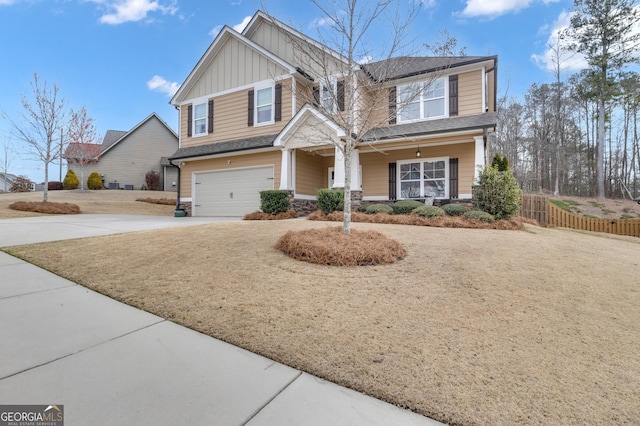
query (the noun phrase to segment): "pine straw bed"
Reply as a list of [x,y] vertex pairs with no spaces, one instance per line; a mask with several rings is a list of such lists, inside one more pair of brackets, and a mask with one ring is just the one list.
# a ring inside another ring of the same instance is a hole
[[636,424],[640,416],[640,287],[640,239],[591,234],[527,226],[525,231],[461,229],[353,223],[353,229],[378,231],[402,244],[409,254],[395,264],[363,267],[330,267],[292,260],[273,247],[286,231],[335,227],[324,222],[286,221],[228,223],[91,238],[13,248],[12,252],[104,294],[275,360],[445,422],[468,425],[559,424]]

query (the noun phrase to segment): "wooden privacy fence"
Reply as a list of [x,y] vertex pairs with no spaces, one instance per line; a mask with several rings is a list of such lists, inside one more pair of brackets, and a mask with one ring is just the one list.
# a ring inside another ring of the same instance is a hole
[[549,225],[549,211],[548,207],[550,203],[548,197],[530,194],[523,194],[521,198],[521,203],[520,216],[530,219],[535,220],[542,225]]
[[564,210],[549,202],[548,197],[528,194],[523,194],[520,215],[530,219],[536,220],[542,225],[548,225],[586,231],[599,232],[621,235],[640,237],[640,219],[619,219],[591,218],[575,214]]

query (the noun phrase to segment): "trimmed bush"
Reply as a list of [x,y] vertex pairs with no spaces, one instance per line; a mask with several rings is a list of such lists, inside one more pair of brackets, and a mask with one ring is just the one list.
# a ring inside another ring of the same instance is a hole
[[414,200],[401,200],[396,202],[391,206],[393,210],[394,214],[409,214],[416,208],[424,206],[425,204],[421,202]]
[[160,187],[160,176],[158,172],[154,170],[149,170],[145,175],[145,180],[147,187],[148,190],[157,191]]
[[63,189],[68,190],[74,190],[78,188],[79,186],[79,180],[77,176],[73,170],[69,169],[62,183]]
[[426,218],[445,216],[445,211],[439,207],[435,206],[424,205],[413,209],[412,213],[422,217],[428,217]]
[[448,216],[460,216],[466,213],[469,209],[463,205],[454,203],[450,203],[452,204],[447,204],[441,207]]
[[323,213],[328,214],[332,213],[335,211],[343,211],[344,207],[344,192],[339,190],[325,189],[320,189],[317,193],[317,203],[318,207]]
[[502,156],[498,153],[496,153],[492,161],[491,166],[502,172],[510,170],[509,169],[509,162],[507,157],[506,156]]
[[61,190],[63,189],[63,185],[62,182],[56,181],[49,181],[47,187],[48,190]]
[[493,223],[495,220],[494,216],[488,213],[478,210],[472,210],[467,212],[466,212],[463,217],[470,220],[475,220],[487,223]]
[[264,191],[260,191],[261,207],[262,212],[274,215],[285,212],[290,208],[289,191],[283,190],[266,190]]
[[391,206],[384,204],[366,204],[359,207],[358,211],[369,214],[375,214],[380,213],[393,214],[393,210]]
[[492,215],[497,219],[507,219],[518,214],[522,192],[518,187],[516,178],[512,174],[511,170],[501,171],[495,167],[490,166],[484,168],[480,173],[477,185],[473,186],[472,191],[474,202],[474,207]]
[[101,176],[96,172],[92,172],[89,176],[87,180],[87,185],[88,189],[93,190],[101,190],[103,185]]

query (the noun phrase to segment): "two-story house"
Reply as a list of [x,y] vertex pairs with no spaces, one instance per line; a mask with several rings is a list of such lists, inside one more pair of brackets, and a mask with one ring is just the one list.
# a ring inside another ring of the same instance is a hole
[[303,211],[313,205],[317,190],[323,188],[343,188],[345,184],[345,160],[339,148],[349,134],[359,142],[351,154],[350,188],[356,205],[361,202],[389,202],[400,199],[470,199],[478,167],[485,164],[488,136],[495,128],[497,57],[400,57],[363,65],[353,64],[336,52],[258,10],[241,34],[225,25],[170,101],[179,111],[179,149],[168,159],[179,168],[179,203],[195,216],[238,216],[260,209],[260,190],[281,189],[291,191],[293,208]]

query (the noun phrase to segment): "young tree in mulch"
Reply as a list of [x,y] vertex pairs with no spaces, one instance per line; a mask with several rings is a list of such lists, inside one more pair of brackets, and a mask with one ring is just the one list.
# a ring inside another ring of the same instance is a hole
[[363,266],[395,263],[405,257],[407,253],[405,248],[399,243],[376,231],[369,231],[351,230],[351,234],[344,234],[340,227],[313,229],[298,231],[290,231],[283,235],[276,244],[276,248],[294,259],[322,265],[341,266]]
[[160,176],[158,172],[154,170],[151,170],[146,173],[145,177],[145,181],[147,185],[147,189],[150,190],[155,191],[159,189],[160,185]]

